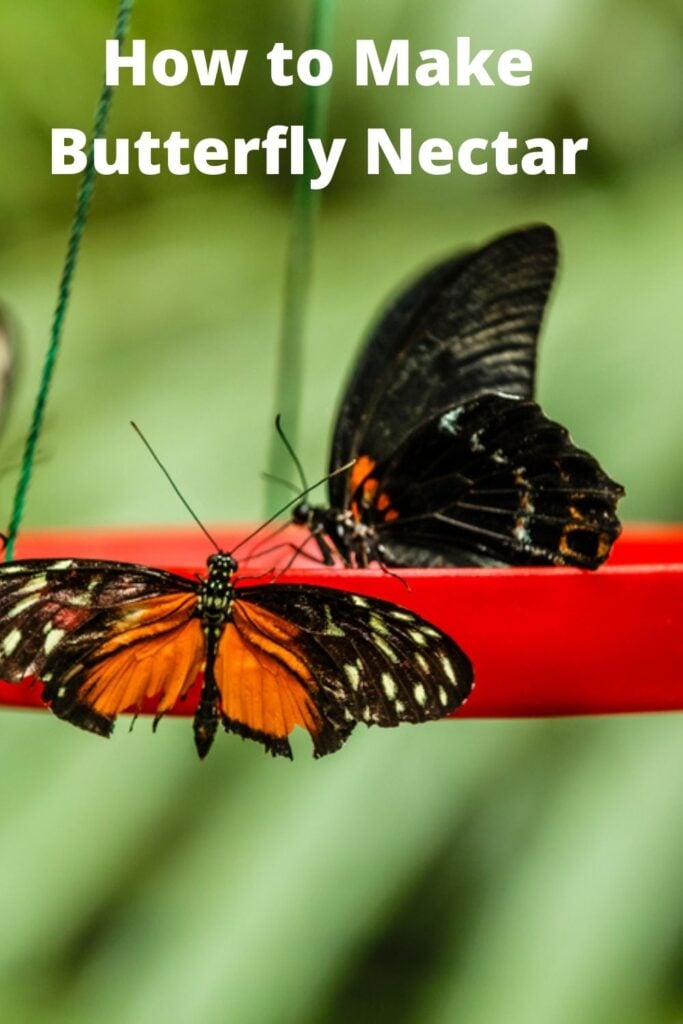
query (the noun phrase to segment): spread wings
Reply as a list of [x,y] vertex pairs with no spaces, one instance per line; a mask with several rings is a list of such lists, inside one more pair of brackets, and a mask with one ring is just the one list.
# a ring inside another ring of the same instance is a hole
[[0,676],[12,683],[33,675],[44,683],[44,698],[57,715],[98,734],[109,735],[117,712],[140,708],[145,700],[157,698],[159,715],[169,708],[194,683],[204,658],[198,621],[192,619],[196,604],[195,583],[180,576],[142,566],[106,561],[64,559],[11,562],[0,566]]
[[[537,341],[545,306],[557,267],[557,246],[553,230],[542,225],[510,233],[469,254],[441,263],[415,282],[383,316],[362,351],[341,402],[331,448],[330,472],[365,452],[378,462],[388,457],[412,428],[438,413],[487,392],[502,392],[524,398],[533,398]],[[332,477],[329,486],[332,507],[348,508],[351,487],[349,474]]]
[[401,565],[561,564],[594,569],[606,558],[621,529],[615,507],[623,492],[590,454],[576,447],[563,427],[547,418],[535,402],[490,394],[449,410],[421,425],[382,465],[362,456],[354,467],[354,491],[350,505],[356,517],[376,527],[387,563]]
[[151,705],[158,718],[171,709],[204,673],[204,691],[216,705],[216,714],[227,730],[261,742],[273,754],[291,756],[288,737],[297,725],[310,732],[316,757],[338,750],[357,722],[388,726],[443,717],[459,707],[472,687],[471,663],[453,640],[412,613],[385,602],[326,588],[277,584],[235,590],[231,621],[224,626],[210,660],[198,611],[196,582],[170,573],[124,563],[64,559],[11,562],[0,566],[0,676],[13,683],[32,675],[44,683],[44,698],[59,717],[100,735],[110,735],[118,713]]
[[[473,675],[469,659],[452,639],[410,611],[380,600],[326,588],[280,584],[240,590],[233,622],[246,658],[260,663],[264,669],[254,699],[247,703],[245,688],[233,689],[228,682],[231,669],[229,653],[234,650],[233,634],[227,630],[222,641],[228,678],[224,698],[226,727],[248,735],[253,732],[277,737],[273,752],[291,756],[286,738],[293,724],[303,724],[311,734],[316,757],[338,750],[357,723],[390,727],[406,722],[420,722],[444,717],[458,708],[471,691]],[[268,699],[269,689],[286,676],[287,683],[277,689],[283,705]]]

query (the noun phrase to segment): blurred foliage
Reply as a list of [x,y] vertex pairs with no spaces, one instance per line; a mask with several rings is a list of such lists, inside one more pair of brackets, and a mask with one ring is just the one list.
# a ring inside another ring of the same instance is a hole
[[[194,763],[187,721],[166,721],[153,741],[145,722],[105,744],[42,715],[5,713],[1,718],[0,1003],[4,1020],[23,1022],[331,1022],[380,1020],[469,1024],[672,1024],[683,1021],[683,916],[679,899],[683,845],[681,728],[676,717],[552,723],[461,723],[354,736],[341,755],[314,765],[301,739],[294,766],[269,761],[255,746],[225,738],[204,765]],[[340,12],[331,129],[349,140],[345,163],[324,198],[306,350],[303,458],[311,474],[323,465],[336,395],[361,335],[380,302],[421,263],[534,219],[549,221],[560,233],[565,261],[541,343],[540,400],[627,487],[626,516],[671,519],[683,514],[680,480],[683,223],[683,10],[677,0],[528,3],[346,1]],[[127,425],[139,420],[204,519],[252,519],[258,514],[269,431],[289,194],[289,182],[255,174],[247,179],[117,177],[99,181],[28,510],[28,525],[179,521],[180,509]],[[18,4],[1,0],[0,294],[20,322],[23,346],[17,403],[3,443],[6,463],[15,462],[39,374],[75,190],[75,180],[49,175],[49,130],[90,124],[114,5],[88,0]],[[263,0],[262,4],[140,0],[133,27],[152,52],[165,47],[248,47],[251,61],[241,90],[121,88],[114,107],[112,134],[260,135],[270,125],[299,119],[301,92],[270,87],[261,58],[276,39],[300,48],[306,37],[307,7],[292,0]],[[364,130],[373,124],[459,139],[506,129],[522,137],[589,134],[592,147],[576,178],[365,177],[362,166]],[[471,35],[476,46],[525,47],[535,58],[530,89],[357,89],[352,82],[354,38],[409,37],[416,47],[451,47],[456,34]],[[9,507],[14,474],[6,473],[2,501]]]

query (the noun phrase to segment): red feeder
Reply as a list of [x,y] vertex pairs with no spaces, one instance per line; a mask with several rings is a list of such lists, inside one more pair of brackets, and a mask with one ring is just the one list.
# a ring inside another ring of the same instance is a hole
[[[627,525],[607,565],[595,572],[564,568],[401,570],[409,589],[378,569],[360,570],[314,567],[301,561],[289,570],[283,580],[334,587],[386,599],[411,609],[454,637],[471,658],[475,668],[475,690],[459,715],[470,717],[517,717],[683,710],[683,527]],[[152,529],[129,531],[53,531],[22,535],[17,557],[77,557],[113,559],[175,569],[191,575],[204,565],[208,553],[206,541],[196,529]],[[0,683],[0,704],[41,707],[40,687],[29,682],[18,685]],[[222,547],[229,552],[250,529],[233,527],[213,531]],[[242,554],[241,574],[264,572],[269,559],[246,563]],[[193,714],[195,700],[189,699],[175,710],[180,714]]]

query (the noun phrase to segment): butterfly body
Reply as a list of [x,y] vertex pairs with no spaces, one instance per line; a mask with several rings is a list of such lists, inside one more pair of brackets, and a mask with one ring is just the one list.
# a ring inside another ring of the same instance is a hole
[[346,567],[367,567],[372,561],[384,561],[382,547],[373,524],[356,519],[349,510],[320,506],[313,506],[308,503],[301,503],[294,510],[292,518],[295,524],[306,527],[315,540],[324,564],[331,566],[335,564],[335,553]]
[[[294,510],[293,521],[308,528],[326,565],[338,558],[346,565],[362,568],[374,561],[390,566],[569,565],[593,569],[604,561],[621,529],[615,509],[623,492],[591,454],[575,445],[565,428],[547,417],[534,400],[537,337],[558,261],[554,231],[543,225],[508,234],[469,254],[444,261],[416,280],[381,317],[359,358],[341,402],[331,447],[328,507],[301,505]],[[340,474],[336,467],[349,464],[351,468]]]
[[322,587],[299,584],[242,585],[236,577],[239,567],[231,555],[221,552],[209,557],[207,575],[194,580],[165,571],[127,563],[72,559],[10,562],[0,566],[0,677],[14,683],[32,676],[43,681],[43,698],[57,716],[98,735],[109,736],[119,712],[152,710],[156,722],[186,698],[196,683],[201,687],[194,717],[194,743],[201,758],[210,750],[218,727],[261,743],[273,755],[292,757],[288,737],[297,726],[309,731],[317,758],[339,749],[359,722],[389,726],[444,717],[463,703],[472,686],[472,665],[455,642],[413,613],[383,601]]
[[230,621],[232,604],[234,594],[233,577],[238,565],[231,556],[220,553],[210,557],[207,563],[209,570],[207,578],[201,582],[197,592],[197,614],[201,621],[206,653],[202,690],[194,718],[193,727],[196,746],[200,757],[206,756],[212,744],[220,722],[220,695],[215,677],[215,666],[219,642],[226,624]]

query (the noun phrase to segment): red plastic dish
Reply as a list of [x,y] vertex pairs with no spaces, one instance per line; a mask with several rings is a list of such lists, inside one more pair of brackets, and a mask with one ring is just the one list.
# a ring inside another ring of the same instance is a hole
[[[683,710],[683,526],[627,526],[608,564],[597,572],[549,568],[407,570],[400,572],[410,589],[378,569],[361,571],[312,567],[303,561],[288,571],[284,580],[341,588],[390,600],[413,610],[453,636],[474,662],[475,692],[458,715],[466,717],[519,717]],[[18,546],[17,557],[98,557],[172,568],[190,574],[202,569],[209,551],[199,530],[158,528],[133,530],[24,533]],[[0,704],[40,708],[40,686],[28,681],[19,685],[0,683]],[[234,527],[214,530],[220,545],[229,552],[250,529]],[[241,575],[262,572],[273,559],[242,563]],[[175,713],[192,714],[196,697],[191,694]]]

